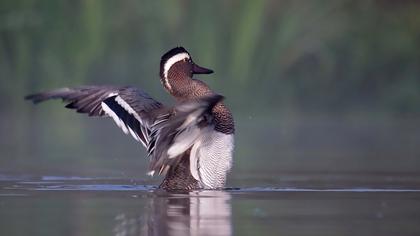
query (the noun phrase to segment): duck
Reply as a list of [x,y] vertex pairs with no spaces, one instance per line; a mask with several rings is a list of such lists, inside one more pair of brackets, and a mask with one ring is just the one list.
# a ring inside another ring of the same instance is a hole
[[224,188],[228,174],[231,170],[233,157],[235,128],[233,116],[228,107],[223,103],[224,97],[214,91],[202,81],[192,77],[197,74],[212,74],[213,70],[197,65],[193,60],[189,52],[183,47],[179,46],[169,50],[161,56],[159,76],[164,89],[174,98],[175,102],[173,106],[166,106],[153,98],[143,90],[135,87],[129,86],[92,85],[69,88],[61,88],[28,95],[24,98],[31,101],[35,104],[53,99],[60,99],[66,103],[65,107],[90,116],[110,117],[125,134],[129,134],[146,149],[149,161],[148,174],[152,176],[159,175],[163,177],[158,189],[174,190],[220,189]]

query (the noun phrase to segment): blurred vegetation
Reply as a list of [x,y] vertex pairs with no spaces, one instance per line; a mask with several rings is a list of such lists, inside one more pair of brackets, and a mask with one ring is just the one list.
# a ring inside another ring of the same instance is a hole
[[[108,166],[105,176],[120,170],[143,174],[146,163],[130,157],[145,156],[132,140],[128,141],[107,121],[90,120],[61,108],[60,103],[49,103],[35,108],[22,98],[25,94],[61,87],[88,84],[110,84],[139,86],[160,101],[168,102],[170,98],[163,90],[158,78],[160,56],[170,48],[181,45],[188,49],[198,64],[215,70],[215,75],[203,75],[199,77],[220,93],[228,97],[226,101],[234,112],[238,128],[236,154],[242,158],[234,167],[247,173],[256,156],[266,152],[265,163],[278,169],[302,169],[305,163],[313,170],[317,164],[326,166],[318,169],[329,170],[331,166],[366,166],[374,168],[384,161],[382,155],[375,159],[380,150],[388,154],[391,147],[403,154],[408,161],[399,160],[401,164],[415,166],[418,149],[415,125],[399,130],[401,120],[395,121],[396,132],[382,129],[395,118],[410,117],[415,119],[420,113],[420,1],[362,0],[298,1],[290,0],[170,1],[148,1],[128,0],[124,1],[74,0],[1,0],[0,8],[0,169],[15,170],[28,166],[22,173],[53,167],[61,174],[70,169],[93,174],[95,167]],[[320,139],[327,140],[327,147],[321,151],[305,148],[305,139],[309,145]],[[339,153],[354,149],[352,145],[361,145],[363,151],[342,161]],[[349,143],[349,149],[339,148],[332,154],[331,146],[338,137],[342,137],[338,142]],[[350,122],[335,123],[323,118],[325,114],[348,118]],[[342,126],[349,129],[360,127],[364,123],[355,138],[337,128]],[[328,138],[324,135],[330,124],[338,130],[336,137],[333,129]],[[378,149],[370,150],[374,139],[381,143]],[[389,166],[395,166],[393,159],[399,154],[389,156]],[[367,121],[359,118],[357,114],[368,114]],[[316,128],[311,137],[311,123]],[[308,162],[307,156],[318,157]],[[278,147],[282,147],[283,152],[279,154]],[[389,137],[384,141],[377,137]],[[281,155],[282,163],[276,162]]]
[[173,46],[182,45],[188,49],[198,63],[214,69],[217,74],[210,76],[200,76],[213,87],[228,97],[228,102],[238,110],[246,110],[260,106],[268,110],[283,110],[326,112],[378,111],[394,113],[420,112],[420,1],[363,0],[305,1],[250,0],[240,1],[101,1],[97,0],[79,1],[61,1],[2,0],[0,4],[0,76],[1,110],[22,109],[22,95],[32,92],[58,87],[98,83],[140,86],[155,97],[160,98],[162,90],[157,78],[160,55]]

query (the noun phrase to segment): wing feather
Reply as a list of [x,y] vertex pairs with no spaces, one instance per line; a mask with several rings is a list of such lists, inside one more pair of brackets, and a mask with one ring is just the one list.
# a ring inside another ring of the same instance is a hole
[[[37,103],[52,99],[62,99],[66,103],[66,108],[73,109],[80,113],[85,113],[91,116],[102,116],[111,117],[118,126],[127,134],[131,134],[133,138],[141,143],[147,148],[148,156],[150,157],[149,174],[153,175],[154,173],[165,174],[174,166],[178,163],[185,152],[190,152],[195,143],[208,133],[214,125],[212,109],[218,103],[223,100],[223,96],[214,94],[191,101],[181,103],[172,108],[166,108],[143,91],[132,87],[94,86],[86,86],[77,88],[64,88],[46,92],[29,95],[24,98]],[[198,176],[193,173],[195,178]]]
[[63,88],[41,93],[34,94],[26,96],[24,99],[31,100],[35,103],[42,102],[51,99],[61,99],[67,103],[65,107],[70,109],[74,109],[79,113],[85,113],[91,116],[110,116],[118,126],[122,129],[124,133],[129,134],[135,139],[140,142],[146,147],[148,146],[150,133],[149,129],[154,120],[150,115],[157,110],[163,108],[162,104],[153,99],[146,93],[138,89],[130,87],[96,86],[85,86],[76,88]]
[[151,173],[164,173],[177,163],[179,162],[179,158],[183,156],[182,154],[190,149],[199,137],[210,131],[213,126],[212,108],[224,98],[221,96],[215,94],[192,101],[182,103],[175,106],[173,115],[168,116],[163,116],[156,120],[151,127],[150,140],[148,147],[149,156],[151,157],[149,169]]

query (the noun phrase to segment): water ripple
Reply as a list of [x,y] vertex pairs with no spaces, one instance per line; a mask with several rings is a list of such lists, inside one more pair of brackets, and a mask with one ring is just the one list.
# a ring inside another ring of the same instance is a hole
[[[148,192],[156,190],[157,186],[152,185],[136,184],[137,183],[141,183],[144,181],[140,181],[128,179],[97,178],[70,176],[71,177],[55,176],[45,176],[38,178],[32,178],[12,177],[8,176],[7,178],[0,178],[0,196],[8,196],[18,193],[14,193],[11,191],[89,191],[110,192],[108,191],[118,192],[141,191]],[[293,192],[297,193],[302,192],[323,192],[360,193],[420,193],[420,189],[416,188],[398,188],[376,187],[357,186],[353,187],[320,188],[302,187],[295,186],[291,187],[266,187],[226,188],[222,190],[233,193],[241,193],[278,192]]]

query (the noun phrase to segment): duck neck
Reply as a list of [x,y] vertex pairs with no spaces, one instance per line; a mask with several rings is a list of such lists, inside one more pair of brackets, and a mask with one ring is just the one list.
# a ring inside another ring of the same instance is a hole
[[192,80],[193,79],[184,77],[185,78],[177,78],[172,80],[170,94],[176,98],[177,100],[181,100],[184,98],[188,98],[189,94],[194,90],[194,85]]
[[174,96],[177,101],[181,101],[188,100],[212,94],[212,92],[209,88],[204,82],[197,80],[189,78],[184,78],[182,79],[173,80],[171,84],[171,88],[169,89],[168,90],[171,95]]

